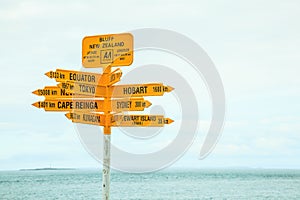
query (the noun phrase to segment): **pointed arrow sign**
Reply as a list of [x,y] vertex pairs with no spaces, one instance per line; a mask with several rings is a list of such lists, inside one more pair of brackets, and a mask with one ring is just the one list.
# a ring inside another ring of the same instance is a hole
[[64,115],[69,119],[73,121],[72,122],[76,123],[91,124],[91,125],[104,126],[105,124],[105,120],[106,116],[103,114],[89,113],[88,111],[87,113],[81,112],[71,112]]
[[34,94],[40,96],[44,96],[46,100],[47,99],[54,99],[61,98],[59,99],[70,98],[87,98],[88,96],[81,95],[77,95],[73,93],[66,90],[67,89],[60,88],[56,86],[47,86],[42,89],[38,89],[32,92]]
[[96,97],[110,97],[114,98],[131,97],[155,96],[161,96],[166,92],[170,92],[175,88],[173,88],[169,86],[165,86],[161,83],[138,84],[121,85],[117,85],[110,87],[107,88],[102,86],[95,86],[86,84],[82,84],[67,82],[63,83],[59,83],[57,86],[70,92],[73,93],[81,95],[93,95]]
[[50,100],[40,101],[33,104],[32,105],[38,108],[44,108],[45,111],[63,111],[61,112],[71,111],[76,110],[74,111],[99,112],[103,112],[105,107],[110,111],[116,112],[127,111],[142,111],[152,105],[149,101],[145,100],[142,98],[134,98],[130,99],[118,99],[107,102],[107,105],[105,105],[104,100],[84,99],[75,99],[77,100],[69,99],[62,99]]
[[101,86],[111,85],[115,83],[120,81],[122,74],[121,70],[119,68],[114,71],[108,74],[101,74],[93,73],[78,71],[66,70],[60,69],[56,69],[56,71],[50,71],[44,74],[47,76],[54,79],[58,82],[64,82],[69,81],[73,83],[78,83],[94,85],[103,85]]
[[130,127],[161,127],[165,125],[166,124],[170,124],[174,121],[172,119],[168,118],[164,118],[164,116],[162,115],[114,115],[113,118],[114,123],[113,126]]
[[[165,119],[163,115],[112,115],[109,117],[110,121],[108,123],[109,126],[122,127],[161,127],[165,125],[166,124],[170,124],[175,121],[169,118],[166,118]],[[93,113],[77,112],[71,112],[66,114],[66,117],[71,120],[75,123],[91,124],[93,125],[104,126],[106,117],[102,114]]]

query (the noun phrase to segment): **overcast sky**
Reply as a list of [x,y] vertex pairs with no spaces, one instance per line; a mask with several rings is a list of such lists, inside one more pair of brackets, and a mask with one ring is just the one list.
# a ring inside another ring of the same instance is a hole
[[[300,66],[300,37],[300,2],[295,0],[239,1],[226,0],[222,1],[176,1],[172,0],[160,1],[130,1],[82,1],[78,0],[66,1],[51,0],[47,1],[0,1],[0,64],[1,68],[0,129],[0,170],[42,167],[97,167],[101,165],[91,157],[82,146],[72,123],[67,120],[62,113],[47,113],[31,106],[32,103],[41,99],[31,94],[33,90],[49,85],[55,85],[54,81],[44,76],[45,72],[58,68],[79,70],[81,66],[81,41],[84,36],[124,32],[140,28],[162,28],[172,30],[187,36],[199,44],[207,53],[216,65],[224,84],[227,101],[226,124],[221,138],[214,151],[204,160],[198,160],[199,150],[208,127],[211,114],[209,96],[204,86],[200,88],[204,99],[201,105],[203,125],[194,144],[186,154],[176,163],[173,167],[253,167],[276,168],[300,168],[300,105]],[[156,57],[152,60],[151,54],[139,54],[139,64],[177,64],[167,55],[156,53]],[[126,146],[122,141],[116,139],[116,144]],[[132,67],[138,67],[135,62]],[[126,72],[127,68],[121,68]],[[138,150],[132,147],[132,151]]]

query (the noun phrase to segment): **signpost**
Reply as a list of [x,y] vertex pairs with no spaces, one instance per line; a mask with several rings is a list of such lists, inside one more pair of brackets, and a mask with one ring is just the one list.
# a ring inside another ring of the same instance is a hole
[[47,99],[51,99],[64,98],[71,98],[76,95],[72,94],[74,93],[68,92],[67,93],[66,89],[63,89],[56,86],[47,86],[41,89],[38,89],[32,92],[34,94],[40,96],[44,96],[46,100]]
[[163,115],[114,115],[112,119],[113,125],[113,126],[130,127],[162,127],[166,124],[170,124],[174,121],[172,119],[166,118],[165,119]]
[[[105,126],[106,120],[106,116],[103,114],[92,113],[86,112],[71,112],[64,115],[69,119],[73,121],[71,122],[77,123],[90,124],[92,125]],[[110,118],[109,122],[110,124],[111,116]]]
[[106,106],[110,112],[114,111],[112,112],[134,111],[142,111],[152,105],[151,104],[151,103],[143,98],[134,98],[126,99],[128,98],[125,98],[121,99],[116,99],[112,100],[106,105],[104,104],[104,100],[86,99],[59,99],[40,101],[36,102],[32,105],[38,108],[42,108],[46,111],[64,112],[73,111],[78,111],[99,112],[103,112],[104,110],[104,106]]
[[103,74],[78,71],[59,69],[45,73],[48,77],[56,80],[58,86],[47,86],[42,89],[38,89],[32,92],[33,94],[46,97],[44,101],[39,101],[32,104],[34,106],[52,112],[66,112],[66,117],[75,123],[80,123],[92,125],[103,126],[103,149],[103,179],[102,188],[103,200],[109,200],[110,182],[110,155],[111,127],[161,127],[170,124],[174,121],[161,115],[121,114],[125,111],[142,111],[153,104],[143,98],[145,96],[162,96],[167,92],[171,92],[174,88],[165,85],[161,83],[154,83],[119,85],[113,85],[119,82],[122,76],[122,72],[119,68],[113,71],[110,69],[115,66],[129,66],[133,61],[133,36],[129,33],[123,33],[121,34],[115,34],[92,36],[85,37],[82,42],[82,65],[87,68],[103,68]]
[[77,123],[90,124],[100,126],[104,126],[107,122],[109,126],[116,127],[162,127],[166,124],[170,124],[174,121],[172,119],[166,118],[162,115],[110,115],[108,121],[106,121],[105,115],[101,114],[86,112],[70,112],[66,114],[65,114],[68,119],[72,120],[72,122]]
[[109,88],[102,86],[83,84],[77,83],[65,82],[63,83],[59,83],[57,86],[62,89],[65,89],[67,92],[80,95],[91,95],[97,97],[110,97],[114,98],[131,97],[155,96],[160,96],[164,95],[165,92],[170,92],[175,88],[173,88],[169,86],[165,86],[161,83],[138,84],[118,85],[113,86]]
[[133,60],[133,36],[129,33],[124,33],[122,34],[110,34],[106,35],[90,36],[83,38],[82,45],[82,65],[87,68],[92,68],[112,66],[128,66],[132,64]]
[[58,69],[55,71],[50,71],[44,74],[47,76],[56,80],[56,82],[65,82],[67,81],[72,83],[96,85],[101,85],[105,86],[107,85],[111,85],[117,82],[119,82],[122,75],[121,69],[117,69],[111,73],[106,76],[96,73],[90,73],[86,72],[69,70]]

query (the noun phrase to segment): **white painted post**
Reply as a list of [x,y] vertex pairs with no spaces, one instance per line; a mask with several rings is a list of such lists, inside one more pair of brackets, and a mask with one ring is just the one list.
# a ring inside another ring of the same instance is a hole
[[[110,198],[110,164],[111,136],[111,117],[109,108],[109,104],[112,97],[107,95],[104,99],[104,107],[105,121],[105,125],[103,131],[103,159],[103,171],[102,190],[102,194],[103,200],[109,200]],[[111,66],[108,66],[103,72],[103,77],[105,76],[107,77],[111,72]],[[106,94],[109,94],[110,86],[106,86]]]
[[103,175],[102,188],[103,200],[109,200],[110,192],[110,153],[111,139],[111,135],[109,134],[104,134],[103,137],[104,138],[103,143],[104,148],[103,157]]

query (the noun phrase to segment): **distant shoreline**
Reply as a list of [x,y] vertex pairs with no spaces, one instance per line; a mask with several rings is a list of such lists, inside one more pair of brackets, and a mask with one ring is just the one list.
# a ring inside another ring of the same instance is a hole
[[44,171],[59,170],[77,170],[74,168],[35,168],[33,169],[19,169],[19,171]]
[[[299,171],[300,169],[300,168],[261,168],[241,167],[223,167],[217,168],[219,167],[214,168],[213,167],[209,168],[173,168],[161,170],[163,172],[175,172],[182,171],[180,172],[189,171],[193,172],[197,171],[201,172],[202,171],[222,171],[233,170],[244,171],[251,170],[255,171],[264,170],[262,171],[277,170],[281,171],[284,170],[289,170],[287,171],[294,170]],[[2,171],[61,171],[74,170],[78,171],[83,170],[93,170],[102,171],[102,169],[101,167],[97,168],[58,168],[47,167],[43,168],[33,168],[25,169],[27,168],[17,169],[0,169],[0,173]],[[112,170],[112,172],[115,172],[115,170]],[[132,169],[133,171],[135,170],[133,169]]]

